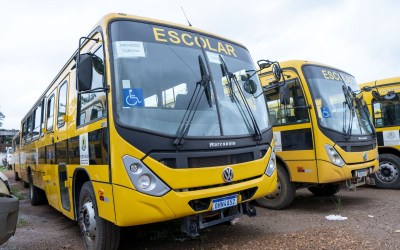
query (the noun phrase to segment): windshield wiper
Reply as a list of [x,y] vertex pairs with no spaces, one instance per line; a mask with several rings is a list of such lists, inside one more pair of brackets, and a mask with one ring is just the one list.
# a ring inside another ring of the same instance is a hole
[[[211,76],[207,74],[205,66],[201,56],[199,54],[199,63],[201,78],[197,83],[196,81],[196,86],[190,99],[187,107],[178,128],[177,136],[173,142],[176,146],[180,146],[184,144],[184,137],[187,133],[195,114],[197,110],[201,99],[204,93],[206,93],[206,96],[209,106],[212,107],[211,88],[210,86]],[[201,91],[202,86],[204,89],[204,91]]]
[[[246,99],[237,79],[235,75],[229,71],[227,66],[222,56],[220,54],[219,57],[221,64],[221,69],[228,82],[228,85],[230,89],[231,93],[231,99],[233,102],[236,98],[236,102],[240,107],[240,103],[234,91],[233,86],[232,79],[233,79],[237,89],[242,99],[246,109],[250,117],[255,133],[255,139],[258,141],[262,140],[262,134],[259,128],[258,124],[250,107]],[[248,119],[245,115],[246,119],[247,120]]]
[[370,118],[369,112],[367,111],[362,103],[361,99],[360,99],[353,95],[354,97],[357,108],[359,109],[362,114],[364,114],[364,118],[368,121],[368,124],[370,128],[372,135],[373,138],[376,138],[376,132],[374,128],[374,126]]
[[349,124],[347,130],[347,132],[345,128],[346,116],[346,112],[344,112],[343,130],[346,134],[346,138],[347,140],[350,139],[352,131],[353,119],[355,115],[353,100],[353,98],[350,93],[351,92],[351,88],[350,90],[345,84],[341,86],[345,97],[345,101],[343,104],[345,105],[346,103],[348,107],[350,112]]

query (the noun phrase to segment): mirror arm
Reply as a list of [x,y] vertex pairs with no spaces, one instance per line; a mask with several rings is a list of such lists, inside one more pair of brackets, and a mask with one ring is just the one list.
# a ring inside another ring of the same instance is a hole
[[88,90],[84,91],[77,92],[80,94],[90,93],[103,92],[103,91],[108,93],[110,90],[111,89],[107,86],[108,87],[101,87]]

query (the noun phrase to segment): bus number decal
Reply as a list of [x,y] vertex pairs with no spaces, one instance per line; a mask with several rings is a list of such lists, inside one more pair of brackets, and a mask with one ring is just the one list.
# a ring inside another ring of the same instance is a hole
[[382,134],[383,134],[384,146],[390,146],[399,145],[400,143],[400,131],[398,130],[391,130],[387,131],[383,131]]
[[280,132],[273,132],[274,144],[275,142],[274,147],[274,151],[276,152],[280,152],[282,151],[282,147],[281,134]]
[[80,165],[89,165],[89,146],[88,133],[85,133],[79,136],[79,141],[80,159]]

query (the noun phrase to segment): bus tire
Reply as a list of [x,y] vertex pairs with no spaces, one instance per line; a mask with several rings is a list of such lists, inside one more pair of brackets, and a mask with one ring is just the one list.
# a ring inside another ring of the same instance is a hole
[[375,180],[375,183],[376,187],[384,189],[396,189],[400,188],[400,159],[398,156],[391,154],[381,154],[379,157],[379,168],[377,172],[372,175]]
[[341,184],[328,183],[330,184],[321,184],[314,186],[308,188],[308,190],[316,196],[331,196],[339,192],[341,188],[340,185]]
[[296,192],[296,188],[295,184],[291,182],[288,172],[284,168],[278,164],[277,170],[278,176],[278,187],[277,191],[272,194],[263,197],[256,200],[256,203],[262,207],[277,210],[285,208],[289,206],[293,202]]
[[38,205],[45,204],[47,200],[45,192],[41,189],[35,186],[34,185],[33,183],[32,172],[29,172],[29,195],[31,203],[31,205],[35,206]]
[[14,177],[15,181],[20,181],[21,180],[18,174],[19,173],[14,170]]
[[90,181],[84,183],[81,189],[79,200],[78,224],[80,228],[81,234],[85,244],[86,249],[95,249],[93,250],[102,249],[118,249],[119,244],[120,240],[120,228],[114,224],[98,216],[98,212],[97,207],[96,200],[92,185]]

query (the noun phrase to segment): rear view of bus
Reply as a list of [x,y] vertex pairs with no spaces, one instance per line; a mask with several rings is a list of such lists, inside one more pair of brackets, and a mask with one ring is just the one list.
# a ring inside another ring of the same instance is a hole
[[361,88],[372,88],[372,91],[363,95],[364,99],[368,106],[370,112],[372,116],[377,133],[378,146],[379,154],[380,154],[379,161],[380,165],[378,171],[373,176],[375,184],[378,188],[385,188],[400,189],[400,77],[396,77],[392,78],[378,80],[361,84],[360,85]]
[[[120,227],[131,226],[178,219],[184,232],[192,236],[198,235],[201,229],[234,220],[244,214],[251,216],[256,214],[249,201],[273,193],[277,187],[277,176],[272,141],[272,129],[269,123],[265,102],[255,67],[246,48],[239,44],[190,27],[124,14],[109,14],[102,19],[88,37],[81,37],[79,48],[23,120],[21,157],[24,161],[22,178],[30,185],[32,204],[38,204],[45,192],[49,204],[70,218],[78,221],[87,249],[110,249],[119,247]],[[37,156],[29,155],[36,150]]]
[[273,125],[275,144],[275,150],[277,157],[279,187],[278,192],[258,200],[259,204],[269,208],[280,209],[289,206],[293,200],[297,188],[307,188],[315,195],[327,196],[337,193],[343,185],[352,188],[365,183],[366,176],[376,171],[378,167],[376,135],[364,102],[361,97],[361,92],[353,76],[338,69],[317,63],[305,61],[287,61],[280,63],[283,71],[283,77],[278,84],[279,88],[270,88],[272,72],[269,67],[261,71],[260,78],[263,86],[270,89],[265,94],[269,111],[269,119]]

